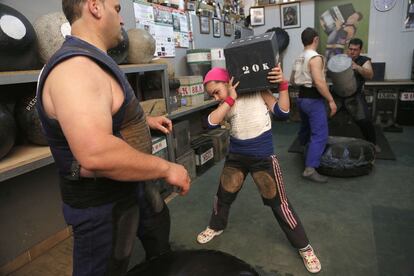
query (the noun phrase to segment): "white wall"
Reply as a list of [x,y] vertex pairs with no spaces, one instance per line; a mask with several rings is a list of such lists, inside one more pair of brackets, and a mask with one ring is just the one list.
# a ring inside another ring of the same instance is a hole
[[[398,0],[394,8],[387,12],[378,12],[373,5],[373,0],[371,4],[369,28],[368,56],[371,57],[373,62],[385,62],[386,66],[385,79],[410,79],[414,45],[414,32],[402,32],[403,8],[403,4],[405,0]],[[295,57],[299,54],[302,49],[300,37],[301,32],[307,27],[314,27],[314,23],[315,16],[314,12],[315,0],[306,0],[301,2],[301,28],[291,29],[286,29],[290,36],[290,44],[285,55],[284,62],[284,70],[286,77],[290,77],[291,67]],[[280,27],[280,6],[267,6],[265,9],[265,26],[254,27],[254,33],[259,34],[264,32],[268,29],[274,27]],[[250,6],[256,1],[254,0],[248,0],[246,4]]]
[[[409,79],[413,55],[414,43],[414,32],[402,32],[403,4],[404,0],[398,0],[394,8],[386,13],[376,11],[371,0],[371,8],[369,32],[368,55],[372,58],[374,62],[386,62],[386,68],[385,79]],[[303,0],[301,3],[301,28],[286,29],[290,36],[290,44],[286,52],[284,60],[284,70],[286,77],[290,76],[291,68],[294,58],[302,51],[302,45],[300,39],[301,32],[307,27],[314,27],[314,0]],[[0,0],[1,3],[12,6],[24,14],[32,22],[39,16],[48,12],[57,11],[61,10],[61,0],[46,0],[36,1],[36,5],[32,5],[32,1],[26,0]],[[255,27],[253,33],[258,34],[265,32],[268,29],[274,27],[280,27],[280,11],[279,6],[269,6],[265,8],[265,26]],[[134,27],[134,19],[131,0],[120,0],[123,7],[122,12],[125,22],[125,27],[128,29]],[[176,69],[180,75],[185,73],[183,62],[183,57],[185,54],[185,50],[177,49]],[[245,6],[251,6],[256,0],[247,0]],[[211,38],[212,41],[217,42],[220,40]]]
[[380,12],[375,9],[373,5],[373,1],[371,1],[371,9],[369,29],[369,36],[368,55],[372,58],[373,62],[386,62],[386,66],[385,79],[410,79],[411,75],[411,69],[413,57],[414,41],[414,31],[410,32],[402,32],[403,10],[403,2],[406,0],[398,0],[393,9],[387,12]]
[[[283,62],[283,70],[286,78],[289,79],[294,60],[301,52],[303,50],[303,46],[300,37],[303,30],[308,27],[314,27],[314,14],[315,10],[314,5],[314,1],[302,1],[301,4],[301,27],[299,28],[286,29],[290,37],[290,42],[285,54]],[[275,27],[280,27],[280,6],[269,6],[265,8],[265,26],[254,27],[254,33],[255,35],[263,33],[268,29]]]

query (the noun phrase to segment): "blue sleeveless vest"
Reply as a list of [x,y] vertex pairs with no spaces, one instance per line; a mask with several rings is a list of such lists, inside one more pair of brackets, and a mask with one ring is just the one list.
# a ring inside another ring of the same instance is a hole
[[112,128],[114,135],[126,141],[129,145],[142,152],[151,153],[151,138],[145,115],[125,75],[114,61],[106,53],[94,46],[78,38],[71,36],[67,36],[63,45],[50,59],[43,69],[39,77],[37,92],[37,106],[36,106],[43,129],[50,146],[55,162],[59,171],[62,198],[65,203],[77,208],[85,208],[109,203],[130,195],[136,187],[137,182],[122,182],[104,178],[84,178],[79,175],[80,166],[73,154],[59,124],[59,122],[48,117],[44,110],[42,102],[42,95],[44,84],[49,74],[57,64],[63,61],[76,56],[84,56],[90,58],[95,62],[104,70],[112,75],[118,82],[122,89],[124,96],[124,101],[119,109],[113,116]]

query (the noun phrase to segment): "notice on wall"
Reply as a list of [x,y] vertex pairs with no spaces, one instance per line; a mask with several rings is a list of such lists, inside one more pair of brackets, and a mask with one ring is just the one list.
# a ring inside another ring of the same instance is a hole
[[187,16],[185,12],[160,5],[152,4],[138,0],[134,0],[134,8],[136,27],[145,29],[153,36],[156,41],[156,47],[155,56],[164,57],[175,57],[175,47],[180,47],[189,48],[189,28]]
[[187,16],[184,12],[181,12],[176,10],[172,13],[173,19],[173,27],[175,35],[175,45],[176,47],[187,48],[189,47],[189,27],[188,23]]
[[143,25],[153,24],[154,22],[154,11],[152,5],[146,2],[141,1],[133,2],[135,18],[136,26],[138,28],[142,28],[145,26]]
[[168,9],[162,6],[149,4],[149,3],[141,1],[134,1],[134,10],[136,26],[138,28],[142,28],[148,31],[153,37],[156,41],[156,48],[154,56],[163,57],[175,57],[175,40],[173,28],[172,23],[172,14],[168,10]]
[[150,31],[151,35],[155,38],[156,42],[156,48],[155,55],[161,57],[174,57],[175,55],[175,38],[173,29],[171,25],[154,24],[150,29]]
[[175,38],[175,47],[186,48],[190,47],[189,46],[189,35],[188,33],[174,32]]

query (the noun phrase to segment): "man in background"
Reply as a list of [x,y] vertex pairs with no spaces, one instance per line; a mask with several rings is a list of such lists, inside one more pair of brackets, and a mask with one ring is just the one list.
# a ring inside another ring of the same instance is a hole
[[303,177],[312,181],[322,183],[327,182],[327,177],[320,175],[316,170],[320,164],[320,160],[325,148],[328,137],[328,126],[325,100],[327,101],[330,109],[330,116],[333,116],[336,112],[337,107],[325,81],[324,69],[325,67],[323,56],[316,52],[319,42],[319,35],[313,28],[306,28],[301,35],[301,39],[305,49],[295,61],[290,81],[294,85],[299,86],[299,97],[297,102],[301,118],[301,124],[299,134],[299,139],[302,145],[307,149],[305,153],[305,169],[302,175]]

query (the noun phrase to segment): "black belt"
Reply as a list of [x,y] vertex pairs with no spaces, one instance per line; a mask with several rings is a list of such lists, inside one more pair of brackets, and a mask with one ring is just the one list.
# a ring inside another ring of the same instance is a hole
[[300,86],[299,89],[299,98],[322,98],[321,94],[319,92],[316,88],[317,87],[311,87],[311,88],[303,86]]

